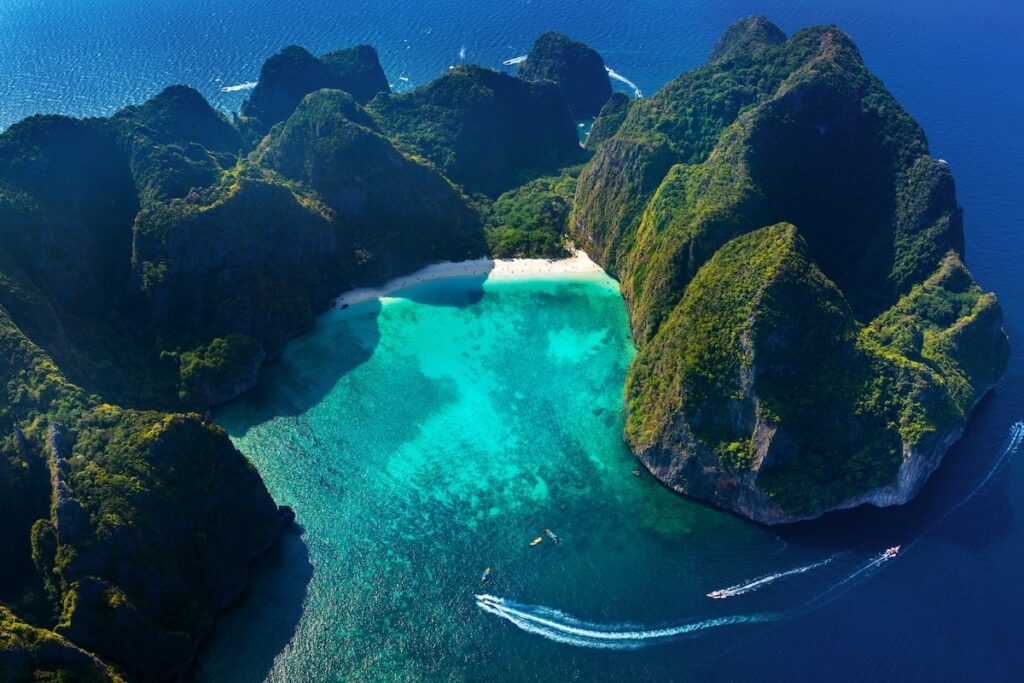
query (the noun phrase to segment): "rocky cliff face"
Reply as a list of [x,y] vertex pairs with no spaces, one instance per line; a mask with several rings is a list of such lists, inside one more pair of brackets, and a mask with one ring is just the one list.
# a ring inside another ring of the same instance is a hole
[[545,32],[535,41],[525,61],[520,64],[517,75],[529,81],[550,80],[560,85],[567,103],[577,120],[596,116],[612,95],[611,85],[602,57],[590,47],[556,32]]
[[[407,98],[378,98],[382,106],[369,112],[360,105],[387,88],[373,49],[361,47],[317,57],[293,48],[270,60],[238,126],[213,110],[194,89],[177,86],[105,120],[34,116],[0,135],[0,474],[0,544],[12,554],[0,572],[0,599],[18,609],[18,620],[0,621],[0,664],[16,674],[68,672],[98,680],[116,680],[119,669],[135,680],[180,679],[218,611],[231,602],[243,588],[249,562],[275,540],[290,517],[278,511],[258,476],[221,431],[190,411],[226,401],[254,384],[262,361],[279,353],[288,338],[312,326],[314,315],[344,288],[377,283],[436,261],[487,254],[480,214],[489,200],[469,197],[455,179],[471,183],[479,171],[484,186],[513,187],[580,155],[569,108],[554,84],[537,85],[475,67],[461,70]],[[558,184],[564,222],[571,176]],[[428,147],[434,159],[415,155]],[[493,157],[484,148],[497,140]]]
[[547,82],[531,83],[482,67],[466,65],[451,69],[431,83],[408,94],[394,94],[376,98],[367,108],[385,134],[395,140],[405,151],[426,158],[450,179],[470,192],[493,196],[540,175],[579,161],[581,152],[573,118],[557,85]]
[[6,683],[33,680],[73,681],[83,683],[123,683],[125,679],[114,669],[89,653],[50,631],[35,627],[21,620],[6,607],[0,606],[0,680]]
[[305,95],[324,88],[345,90],[362,105],[381,92],[389,92],[390,88],[379,62],[376,51],[371,46],[361,45],[352,48],[333,52],[318,58],[299,46],[289,46],[266,61],[263,65],[258,83],[241,108],[241,118],[244,129],[253,131],[258,135],[264,134],[275,124],[287,118],[295,109]]
[[[291,516],[277,509],[256,473],[221,431],[191,412],[228,399],[255,383],[260,362],[277,354],[339,290],[375,283],[434,261],[484,254],[556,253],[565,230],[621,281],[639,351],[628,377],[626,438],[643,462],[672,488],[766,523],[787,522],[862,503],[895,504],[911,498],[961,432],[972,407],[1005,371],[1008,346],[997,301],[977,287],[963,263],[962,221],[950,170],[929,156],[923,132],[865,68],[851,40],[833,27],[806,29],[787,39],[765,19],[739,21],[723,36],[708,65],[677,78],[649,100],[612,99],[604,106],[588,147],[581,150],[563,88],[577,73],[535,83],[477,67],[458,67],[411,94],[389,95],[373,50],[361,47],[316,58],[294,47],[269,60],[237,126],[188,88],[173,87],[108,119],[30,118],[0,135],[0,545],[11,554],[0,569],[0,612],[0,678],[35,673],[118,681],[118,669],[145,681],[180,678],[216,614],[242,590],[249,562],[276,538]],[[548,38],[562,61],[575,49]]]
[[[929,157],[923,132],[867,71],[850,39],[832,27],[807,29],[787,39],[761,18],[740,21],[724,35],[709,64],[670,83],[651,99],[633,103],[616,133],[601,143],[578,183],[572,228],[577,241],[619,276],[640,350],[627,385],[627,440],[651,470],[675,489],[767,523],[794,521],[865,502],[892,505],[912,498],[960,432],[974,404],[1003,373],[1008,349],[995,297],[982,293],[964,267],[961,213],[948,168]],[[977,372],[966,369],[985,358]]]
[[219,429],[202,423],[197,416],[127,410],[104,403],[67,381],[51,358],[23,335],[0,306],[0,374],[5,388],[0,403],[0,453],[25,473],[21,482],[11,482],[16,499],[4,502],[18,517],[0,529],[12,568],[20,569],[26,557],[34,567],[34,575],[5,577],[4,598],[34,622],[32,627],[0,614],[0,668],[20,680],[31,671],[66,671],[72,680],[120,680],[115,670],[96,656],[141,680],[172,680],[184,674],[199,641],[209,629],[216,612],[226,606],[243,587],[249,562],[278,537],[284,521],[253,469]]

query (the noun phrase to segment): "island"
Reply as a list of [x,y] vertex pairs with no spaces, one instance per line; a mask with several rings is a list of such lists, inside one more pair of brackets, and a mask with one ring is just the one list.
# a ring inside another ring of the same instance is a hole
[[[612,93],[602,59],[592,48],[555,33],[541,35],[517,75],[463,64],[409,93],[391,93],[373,47],[361,46],[317,56],[294,45],[267,59],[255,88],[234,121],[217,112],[192,88],[177,85],[107,118],[29,117],[0,136],[0,539],[6,551],[0,570],[0,679],[174,680],[184,676],[219,613],[242,593],[250,563],[274,543],[293,520],[207,411],[253,387],[261,370],[345,291],[376,286],[432,264],[492,257],[557,257],[573,243],[620,281],[638,351],[625,386],[626,440],[645,468],[678,492],[766,524],[792,522],[863,504],[894,505],[912,499],[961,434],[974,406],[1005,372],[1009,348],[997,299],[974,282],[964,263],[963,221],[950,168],[930,155],[924,133],[865,66],[852,40],[836,27],[812,27],[788,37],[764,17],[740,19],[724,33],[706,65],[683,74],[647,100]],[[587,141],[580,146],[576,124],[597,115]]]

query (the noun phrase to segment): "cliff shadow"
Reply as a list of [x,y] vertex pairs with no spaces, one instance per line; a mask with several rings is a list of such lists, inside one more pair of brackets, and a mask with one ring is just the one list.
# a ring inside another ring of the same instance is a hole
[[200,649],[187,680],[197,683],[233,681],[258,683],[266,679],[278,654],[286,648],[293,638],[302,615],[308,585],[314,572],[306,545],[301,536],[301,526],[286,531],[280,540],[252,564],[248,584],[240,599],[219,616],[212,632]]
[[484,295],[484,284],[495,267],[495,260],[487,260],[484,264],[482,273],[479,260],[471,265],[447,264],[453,274],[442,278],[429,279],[430,275],[416,277],[410,276],[409,285],[388,295],[395,298],[402,298],[426,305],[444,307],[465,308],[479,303]]
[[332,309],[318,316],[314,328],[302,336],[290,340],[281,356],[263,367],[256,385],[240,397],[214,410],[215,421],[225,427],[232,436],[241,436],[254,426],[276,417],[301,415],[324,399],[342,377],[369,360],[380,340],[379,317],[382,307],[381,302],[375,299],[355,304],[343,310]]
[[[383,305],[380,299],[371,299],[340,308],[333,308],[321,314],[310,332],[289,341],[281,357],[263,366],[257,384],[242,397],[214,410],[215,420],[235,436],[240,436],[254,426],[276,417],[301,415],[321,402],[343,377],[371,358],[381,338],[380,321]],[[408,286],[387,294],[388,298],[404,299],[432,307],[470,308],[480,302],[485,294],[484,285],[494,267],[494,261],[488,261],[482,273],[479,261],[465,267],[465,275],[455,270],[454,275],[431,279],[427,276],[408,279]],[[461,264],[450,264],[457,269]]]

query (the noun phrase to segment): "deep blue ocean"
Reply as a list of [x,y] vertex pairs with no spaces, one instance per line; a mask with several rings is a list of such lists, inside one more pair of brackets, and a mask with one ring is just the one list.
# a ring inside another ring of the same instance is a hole
[[[565,564],[559,569],[527,565],[519,553],[509,554],[491,592],[522,604],[472,603],[481,563],[500,556],[495,539],[533,534],[495,524],[488,513],[458,526],[450,515],[435,522],[454,536],[424,539],[416,520],[389,514],[389,500],[368,501],[349,516],[311,518],[303,536],[292,536],[256,569],[254,589],[226,619],[201,657],[197,676],[205,680],[435,679],[456,680],[1020,680],[1024,674],[1024,453],[1007,450],[1011,427],[1024,417],[1024,32],[1024,4],[1019,0],[824,0],[444,1],[182,0],[163,2],[112,0],[1,0],[0,10],[0,128],[38,111],[103,116],[179,82],[193,85],[224,111],[236,111],[247,91],[222,89],[255,81],[263,59],[292,42],[318,53],[363,42],[375,45],[393,89],[402,91],[424,83],[461,59],[501,69],[501,61],[526,53],[537,33],[552,28],[593,45],[611,67],[649,94],[676,75],[703,63],[717,36],[734,18],[764,13],[788,33],[818,22],[836,24],[852,36],[869,66],[927,131],[932,155],[950,163],[964,210],[968,265],[982,286],[998,293],[1014,352],[1005,380],[978,407],[963,437],[917,499],[900,509],[859,509],[795,527],[767,530],[654,488],[626,489],[607,468],[630,468],[628,455],[615,451],[563,471],[536,462],[538,480],[526,497],[493,514],[529,515],[529,505],[565,514]],[[556,329],[548,342],[553,366],[576,361],[557,350],[589,343],[608,371],[591,370],[594,390],[615,397],[629,345],[613,333],[621,312],[603,293],[582,284],[560,295],[555,286],[486,291],[475,309],[457,291],[435,292],[413,305],[374,312],[376,323],[328,319],[266,378],[257,392],[221,417],[243,450],[254,459],[280,502],[320,506],[333,485],[341,498],[423,476],[408,504],[470,511],[481,502],[462,470],[447,493],[430,492],[429,477],[447,477],[415,459],[393,459],[400,445],[347,443],[354,451],[428,469],[361,471],[354,458],[332,478],[276,467],[267,445],[280,438],[306,455],[326,433],[303,419],[331,420],[331,401],[339,401],[337,419],[374,413],[374,405],[344,406],[346,390],[366,403],[395,366],[360,357],[357,372],[345,365],[361,344],[386,350],[390,339],[433,338],[430,329],[474,330],[475,316],[557,300],[543,320],[525,319],[516,331],[542,337],[541,322]],[[590,649],[610,633],[674,628],[728,615],[778,615],[781,619],[709,629],[634,650]],[[831,559],[829,563],[722,601],[706,601],[702,593]],[[460,381],[458,361],[415,371],[426,378],[455,377],[411,389],[427,397]],[[577,476],[607,497],[585,515]],[[319,403],[287,404],[288,390],[306,386],[319,390]],[[610,408],[601,404],[592,434],[618,428]],[[894,561],[871,565],[879,550],[900,542],[906,550]],[[457,552],[445,572],[423,578],[440,552]],[[518,482],[525,474],[491,468],[485,474],[496,482]],[[297,357],[302,349],[326,369],[319,375]],[[358,424],[338,439],[373,433],[373,424]],[[566,387],[555,382],[545,400],[563,400]],[[445,592],[457,580],[468,585],[466,595]],[[418,417],[389,416],[395,430]],[[271,421],[282,410],[294,424]],[[594,328],[596,315],[613,331]],[[358,516],[375,508],[381,519]],[[510,353],[496,341],[493,354]]]

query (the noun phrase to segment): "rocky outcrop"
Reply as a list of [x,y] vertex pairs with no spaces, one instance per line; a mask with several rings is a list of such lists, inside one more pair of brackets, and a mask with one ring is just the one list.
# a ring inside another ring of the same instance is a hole
[[320,60],[330,66],[339,79],[339,84],[333,87],[346,91],[359,103],[365,105],[378,94],[390,92],[390,87],[380,63],[376,50],[368,45],[358,45],[350,48],[334,51],[321,56]]
[[172,144],[182,146],[197,144],[212,153],[226,153],[237,156],[246,146],[238,130],[222,114],[211,107],[199,92],[189,86],[175,85],[167,88],[141,105],[127,107],[116,114],[112,119],[116,122],[138,126],[151,142],[163,145]]
[[730,25],[717,42],[709,57],[709,62],[720,61],[744,55],[755,56],[769,48],[784,43],[786,39],[785,34],[769,20],[762,16],[750,16],[739,20]]
[[179,360],[180,391],[183,402],[205,409],[229,401],[256,385],[260,368],[266,357],[266,351],[257,341],[244,335],[234,334],[216,338],[209,343],[182,354]]
[[395,140],[403,150],[427,159],[450,179],[470,192],[494,196],[532,178],[580,160],[581,153],[573,117],[558,86],[549,82],[532,83],[482,67],[465,64],[449,70],[432,82],[410,93],[376,97],[367,108],[385,135]]
[[[961,213],[948,167],[930,158],[923,132],[865,68],[852,41],[834,27],[809,28],[787,39],[761,19],[741,20],[725,34],[710,64],[680,77],[648,100],[634,102],[615,134],[601,143],[578,181],[572,225],[574,239],[619,277],[639,349],[627,382],[627,439],[642,461],[672,488],[766,523],[796,521],[862,503],[896,504],[912,497],[962,430],[973,406],[1005,370],[1008,347],[995,297],[982,292],[964,267]],[[779,264],[798,263],[788,275]],[[775,261],[762,263],[763,253],[775,254]],[[791,227],[761,228],[784,221]]]
[[318,58],[299,46],[289,46],[267,60],[262,67],[259,80],[248,99],[243,103],[240,114],[243,127],[254,131],[260,135],[265,134],[272,126],[288,117],[307,94],[326,88],[346,90],[360,103],[365,103],[378,93],[390,91],[375,50],[371,46],[362,45],[350,49],[333,52]]
[[628,113],[631,102],[630,98],[622,93],[614,93],[601,109],[586,138],[585,145],[587,149],[593,150],[617,133]]
[[[724,245],[697,274],[680,303],[653,341],[641,350],[627,384],[628,439],[648,469],[674,489],[766,523],[791,522],[859,504],[897,505],[913,497],[940,462],[944,452],[961,434],[967,414],[1005,369],[1006,342],[997,305],[967,279],[955,286],[949,272],[966,274],[956,256],[950,255],[938,273],[897,307],[916,318],[918,330],[935,348],[950,348],[941,340],[970,333],[975,338],[969,348],[933,355],[932,362],[946,368],[947,380],[925,363],[895,358],[880,326],[869,328],[863,336],[844,297],[812,262],[806,242],[793,226],[779,225],[744,235]],[[919,301],[959,301],[956,320],[946,327],[918,307]],[[975,373],[963,396],[949,387],[971,363],[971,352],[996,361]],[[900,325],[916,325],[905,318]]]
[[308,96],[280,130],[275,131],[258,152],[258,164],[314,190],[334,214],[339,230],[340,252],[344,255],[360,254],[358,260],[350,256],[341,262],[350,283],[378,282],[438,261],[478,257],[486,252],[479,219],[459,190],[431,166],[401,153],[372,120],[345,92],[324,90]]
[[576,119],[595,117],[612,95],[611,84],[602,58],[597,52],[585,44],[571,39],[559,33],[549,31],[540,35],[531,48],[526,60],[519,65],[518,74],[521,78],[533,81],[550,80],[560,85],[566,100]]
[[248,564],[278,537],[284,522],[255,471],[233,447],[222,430],[202,422],[197,415],[163,415],[102,406],[84,413],[76,426],[72,461],[64,465],[68,492],[88,514],[88,525],[78,537],[67,538],[60,517],[56,521],[58,543],[55,568],[64,592],[62,616],[55,632],[114,663],[141,680],[175,680],[185,673],[200,639],[210,630],[215,614],[236,599],[246,581]]
[[48,630],[35,627],[19,619],[7,608],[0,604],[0,683],[18,683],[22,681],[37,680],[73,681],[83,683],[123,683],[125,679],[114,669],[95,656],[78,647],[66,639]]
[[239,177],[187,198],[141,211],[134,228],[133,265],[137,288],[146,298],[151,318],[158,327],[191,337],[217,337],[240,333],[256,339],[271,356],[278,354],[288,338],[311,327],[315,313],[346,284],[336,263],[340,260],[338,234],[332,212],[313,197],[304,196],[283,185],[254,177]]

